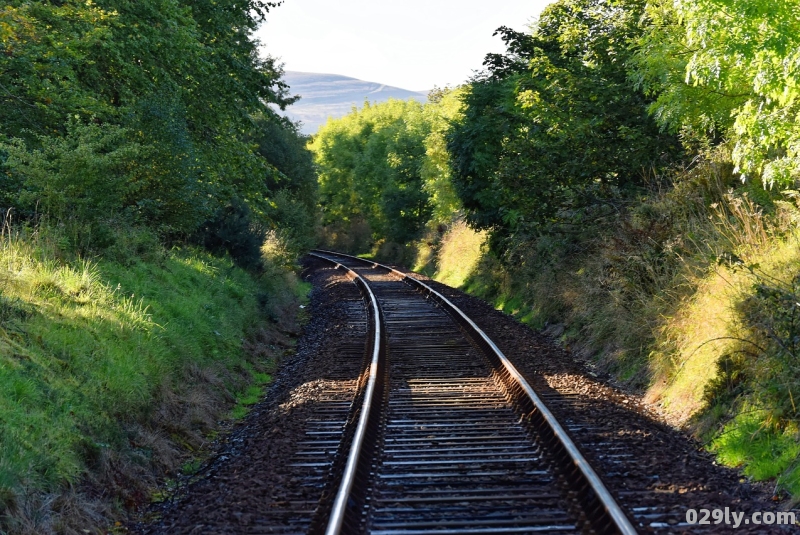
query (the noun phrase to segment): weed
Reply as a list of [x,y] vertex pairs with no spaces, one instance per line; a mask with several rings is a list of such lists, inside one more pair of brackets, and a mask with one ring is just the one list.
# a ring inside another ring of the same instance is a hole
[[713,440],[711,449],[717,453],[721,461],[728,465],[744,467],[744,473],[758,480],[778,478],[777,487],[796,495],[800,494],[797,459],[800,458],[800,444],[798,440],[798,431],[796,427],[783,429],[763,424],[770,417],[759,410],[751,407],[739,413]]
[[230,418],[234,420],[240,420],[244,418],[249,412],[249,408],[244,405],[241,404],[234,406],[230,413]]
[[199,459],[193,458],[181,465],[181,473],[184,475],[192,475],[196,473],[202,467],[202,463]]

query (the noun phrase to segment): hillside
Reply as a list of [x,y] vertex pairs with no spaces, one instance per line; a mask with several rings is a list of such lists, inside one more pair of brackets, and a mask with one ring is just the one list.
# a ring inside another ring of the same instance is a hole
[[427,92],[409,90],[334,74],[328,74],[287,71],[284,78],[291,88],[291,93],[302,96],[298,102],[287,108],[287,114],[293,121],[302,121],[302,133],[313,134],[329,117],[338,118],[350,112],[354,106],[360,107],[366,99],[372,102],[383,102],[391,98],[405,100],[412,98],[424,103],[427,99]]

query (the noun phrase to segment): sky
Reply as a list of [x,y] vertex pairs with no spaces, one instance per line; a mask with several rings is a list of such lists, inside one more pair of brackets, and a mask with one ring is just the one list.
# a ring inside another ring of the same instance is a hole
[[338,74],[416,91],[428,90],[436,86],[457,85],[467,80],[475,70],[481,70],[484,56],[490,52],[503,52],[505,47],[499,37],[492,37],[493,30],[504,25],[522,32],[551,0],[285,0],[283,4],[271,11],[256,36],[262,43],[264,52],[283,61],[285,70]]

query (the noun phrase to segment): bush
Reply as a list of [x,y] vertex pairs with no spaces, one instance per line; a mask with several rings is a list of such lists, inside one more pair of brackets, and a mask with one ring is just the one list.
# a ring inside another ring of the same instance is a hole
[[316,245],[314,233],[316,223],[315,218],[316,214],[314,208],[309,207],[306,199],[300,198],[298,194],[293,193],[286,189],[282,189],[271,199],[273,207],[268,215],[285,242],[285,246],[289,248],[294,256],[296,258]]
[[319,228],[317,241],[321,246],[346,253],[355,254],[367,253],[371,251],[374,242],[372,229],[367,221],[362,218],[356,218],[352,220],[332,222]]
[[128,129],[112,125],[84,124],[74,119],[69,121],[66,135],[62,137],[39,136],[39,149],[19,139],[6,143],[0,143],[0,150],[7,155],[3,164],[9,187],[15,185],[21,188],[16,195],[11,195],[12,201],[22,214],[30,216],[37,212],[47,213],[54,221],[75,219],[88,222],[120,214],[130,198],[134,162],[143,155],[142,147],[130,140]]
[[253,221],[253,216],[251,211],[245,203],[238,199],[234,199],[230,203],[218,210],[214,217],[201,226],[196,235],[195,240],[209,251],[217,255],[228,253],[237,265],[245,269],[255,272],[259,271],[262,267],[261,249],[266,233],[263,227]]

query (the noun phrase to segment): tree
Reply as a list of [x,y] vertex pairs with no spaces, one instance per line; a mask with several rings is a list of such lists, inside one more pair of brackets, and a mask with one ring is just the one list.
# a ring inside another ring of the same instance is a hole
[[435,88],[430,93],[423,111],[430,126],[430,131],[424,139],[425,153],[421,171],[424,189],[432,206],[432,219],[436,224],[449,223],[461,210],[461,203],[453,186],[450,165],[450,155],[447,149],[447,135],[452,123],[461,116],[463,107],[461,99],[464,88],[459,87],[454,89],[448,88],[441,89]]
[[423,111],[423,105],[413,101],[390,100],[384,103],[372,105],[365,103],[364,107],[336,121],[330,121],[320,129],[310,146],[319,170],[320,200],[326,225],[338,221],[347,223],[364,219],[370,226],[376,237],[384,237],[392,241],[404,243],[416,238],[427,222],[432,212],[429,193],[424,190],[422,172],[426,153],[425,139],[430,131],[430,124]]
[[[245,202],[253,216],[267,222],[273,209],[269,189],[278,177],[287,177],[265,156],[267,139],[281,137],[284,148],[304,142],[292,125],[281,121],[269,105],[284,107],[293,101],[274,58],[260,58],[253,32],[275,3],[258,0],[204,0],[189,2],[178,0],[65,0],[57,2],[12,0],[0,9],[0,165],[0,198],[24,214],[42,206],[39,200],[57,190],[67,206],[75,189],[58,190],[62,180],[48,151],[77,150],[74,156],[62,154],[58,162],[87,158],[97,143],[87,143],[87,131],[98,140],[108,132],[115,146],[101,148],[131,158],[117,166],[125,169],[125,183],[114,202],[102,204],[115,212],[110,217],[125,217],[152,226],[173,237],[190,235],[199,225],[236,200]],[[308,161],[304,170],[297,166],[290,171],[308,175]],[[101,152],[93,155],[98,166],[105,155]],[[308,176],[297,179],[308,185]]]
[[78,114],[86,116],[102,116],[111,112],[114,105],[83,80],[98,78],[98,70],[93,56],[111,40],[114,14],[95,5],[82,2],[24,2],[20,0],[10,0],[0,10],[0,139],[17,137],[32,141],[39,135],[52,135],[66,132],[66,117]]
[[503,28],[498,30],[507,45],[507,54],[489,54],[486,59],[487,72],[474,78],[464,96],[465,113],[449,135],[448,146],[452,156],[454,183],[472,225],[504,234],[522,229],[532,230],[556,221],[580,219],[601,208],[615,192],[640,185],[647,172],[666,166],[680,151],[675,137],[661,133],[647,112],[648,99],[631,87],[626,68],[632,39],[640,33],[638,22],[645,4],[638,0],[560,0],[546,8],[530,35]]
[[703,137],[712,126],[733,142],[733,160],[743,177],[761,178],[765,186],[790,184],[800,176],[800,130],[797,120],[800,109],[800,3],[794,0],[765,1],[761,0],[681,0],[676,2],[653,2],[646,11],[647,32],[639,39],[635,78],[649,93],[657,97],[651,108],[661,125],[673,131],[683,131],[696,138]]

